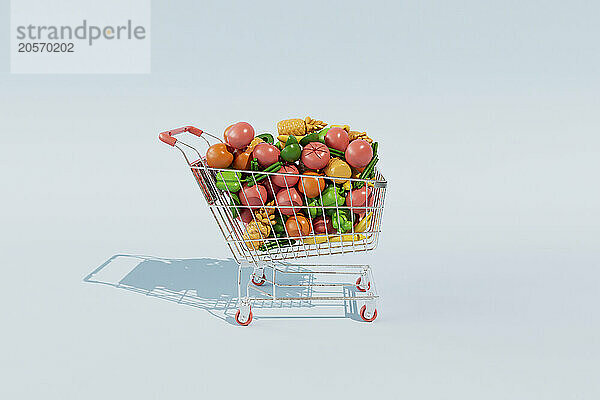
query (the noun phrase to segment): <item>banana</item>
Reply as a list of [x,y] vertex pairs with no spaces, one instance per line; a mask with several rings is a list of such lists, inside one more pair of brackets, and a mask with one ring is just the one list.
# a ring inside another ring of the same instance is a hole
[[303,239],[304,244],[319,244],[327,242],[338,242],[359,241],[365,239],[367,235],[359,234],[346,234],[342,235],[338,235],[322,236],[311,237]]
[[[280,135],[276,138],[285,145],[290,135]],[[298,135],[294,135],[293,134],[299,143],[305,136],[305,135],[300,136]]]
[[362,234],[353,234],[355,235],[349,234],[345,234],[343,235],[330,237],[330,242],[338,242],[342,241],[343,242],[354,241],[358,241],[362,240],[366,238],[366,236]]
[[354,232],[364,232],[367,228],[369,226],[370,220],[372,216],[372,212],[370,212],[354,227]]

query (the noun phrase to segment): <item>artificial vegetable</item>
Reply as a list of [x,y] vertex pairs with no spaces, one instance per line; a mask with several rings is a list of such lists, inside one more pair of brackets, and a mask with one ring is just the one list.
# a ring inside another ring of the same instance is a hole
[[244,233],[243,238],[247,246],[251,249],[258,249],[263,243],[263,239],[268,237],[270,233],[270,225],[265,225],[253,220],[247,225]]
[[252,151],[250,151],[246,150],[240,153],[238,150],[238,154],[235,157],[232,166],[234,169],[241,170],[246,170],[250,169],[250,163],[252,156]]
[[224,138],[227,144],[232,147],[238,149],[243,149],[247,147],[253,139],[255,134],[254,130],[252,126],[246,122],[239,122],[232,125],[227,128],[224,133]]
[[318,170],[326,167],[331,158],[329,150],[325,144],[318,142],[309,142],[302,150],[301,157],[301,161],[308,169]]
[[328,131],[325,136],[325,143],[328,147],[336,149],[343,152],[345,151],[349,143],[349,139],[347,131],[340,127],[331,127]]
[[350,126],[345,124],[343,125],[339,125],[340,124],[336,125],[332,125],[329,127],[334,128],[341,128],[347,132],[351,131],[350,130]]
[[323,243],[328,242],[330,241],[330,237],[327,235],[318,235],[314,237],[311,237],[303,238],[303,242],[306,244],[319,244]]
[[337,212],[333,213],[332,217],[332,225],[338,232],[343,233],[347,232],[352,230],[353,224],[351,217],[348,216],[349,213],[345,210],[342,211],[338,210]]
[[356,139],[349,144],[345,151],[344,158],[348,164],[355,168],[365,168],[368,164],[372,158],[373,154],[373,150],[371,144],[364,140],[360,139]]
[[368,136],[366,132],[353,131],[349,131],[348,133],[349,135],[349,139],[351,142],[356,139],[361,139],[366,141],[371,144],[373,143],[373,140]]
[[359,221],[357,225],[354,228],[354,232],[361,233],[359,232],[364,232],[367,228],[371,219],[372,213],[373,212],[369,212],[363,219]]
[[278,239],[276,240],[270,240],[266,243],[262,245],[257,249],[260,251],[266,251],[270,249],[281,247],[292,246],[295,242],[295,240],[291,239]]
[[287,142],[289,138],[293,136],[298,142],[302,140],[305,136],[299,135],[279,135],[277,138],[277,140],[283,144],[284,144],[283,147],[285,147],[285,143]]
[[242,173],[238,171],[230,170],[218,172],[216,178],[216,185],[218,189],[223,190],[227,190],[231,192],[238,192],[241,188],[241,179]]
[[229,152],[225,143],[216,143],[208,148],[206,155],[206,162],[209,167],[214,168],[220,168],[224,169],[229,167],[233,161],[234,157],[232,153]]
[[362,240],[366,238],[366,236],[362,234],[345,234],[347,235],[342,235],[330,236],[329,242],[336,242],[343,241],[341,242],[352,241],[357,241]]
[[254,149],[252,155],[257,159],[259,166],[264,168],[272,165],[278,161],[280,156],[280,151],[276,146],[263,142],[257,145]]
[[255,136],[261,139],[265,142],[270,144],[274,144],[274,140],[273,136],[269,133],[266,133]]
[[237,194],[235,193],[230,193],[230,196],[232,200],[235,205],[241,205],[241,202]]
[[330,128],[325,128],[318,132],[318,141],[322,143],[325,143],[325,139],[326,135]]
[[[256,184],[260,181],[266,178],[269,175],[260,173],[258,174],[254,174],[248,177],[246,180],[248,183],[248,187],[250,187]],[[263,172],[277,172],[283,166],[283,162],[277,162],[266,168]]]
[[237,207],[235,207],[235,204],[233,202],[229,205],[232,207],[229,207],[231,211],[231,214],[233,219],[237,218],[240,214],[239,215],[239,211]]
[[334,183],[342,184],[348,180],[346,179],[351,177],[352,173],[351,167],[343,160],[336,157],[332,157],[329,161],[327,165],[324,170],[325,175],[332,177],[339,178],[346,178],[344,179],[336,179]]
[[298,118],[284,120],[277,122],[278,135],[296,135],[301,136],[324,128],[327,124],[322,121],[312,119],[311,117],[307,117],[303,120]]
[[345,203],[345,191],[339,186],[331,185],[324,189],[321,196],[322,198],[322,203],[323,207],[332,207],[343,206]]
[[[372,146],[373,150],[373,157],[369,163],[364,169],[359,176],[359,179],[371,179],[374,175],[374,168],[378,160],[377,150],[378,148],[378,142],[374,142]],[[354,182],[355,189],[361,188],[365,182]]]
[[312,219],[314,219],[319,214],[319,210],[322,209],[321,199],[318,197],[314,197],[316,198],[309,198],[307,202],[307,211],[311,218]]
[[241,201],[236,193],[230,193],[231,200],[230,207],[231,212],[234,219],[238,217],[240,214],[238,209],[239,208],[235,207],[241,205]]
[[257,221],[263,224],[272,226],[276,224],[276,219],[274,205],[274,200],[264,205],[264,207],[254,212],[254,215]]
[[297,237],[306,236],[310,234],[312,230],[311,224],[307,218],[301,214],[297,214],[287,218],[285,225],[286,231],[289,237]]
[[278,213],[275,213],[275,223],[276,224],[272,225],[273,231],[276,237],[286,237],[287,235],[285,228],[284,222],[282,216],[280,212],[276,212]]
[[328,147],[331,155],[336,157],[343,158],[345,157],[345,153],[344,152],[331,147]]
[[366,238],[366,236],[362,234],[346,234],[342,235],[338,235],[320,236],[304,238],[303,241],[306,244],[319,244],[327,242],[341,242],[339,241],[346,242],[357,241],[362,240]]
[[378,157],[379,156],[375,155],[368,165],[365,168],[359,177],[362,179],[370,179],[373,177],[374,173],[374,167],[378,160]]
[[[315,172],[308,171],[303,174],[304,175],[301,180],[298,184],[298,188],[300,192],[305,194],[309,198],[313,198],[318,196],[325,187],[325,179]],[[317,176],[314,178],[307,178],[307,176]]]
[[319,142],[324,143],[324,138],[328,129],[329,128],[327,128],[318,132],[314,132],[307,135],[303,136],[299,143],[301,144],[299,145],[305,146],[309,143],[318,141]]
[[301,148],[295,136],[291,135],[287,139],[285,147],[281,151],[280,155],[282,159],[288,162],[295,162],[300,158],[301,154]]

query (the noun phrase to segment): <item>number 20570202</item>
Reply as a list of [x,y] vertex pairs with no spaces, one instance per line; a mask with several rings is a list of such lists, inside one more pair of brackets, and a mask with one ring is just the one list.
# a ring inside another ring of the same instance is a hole
[[37,43],[18,43],[18,52],[46,52],[51,53],[74,52],[74,43],[50,43],[41,42]]

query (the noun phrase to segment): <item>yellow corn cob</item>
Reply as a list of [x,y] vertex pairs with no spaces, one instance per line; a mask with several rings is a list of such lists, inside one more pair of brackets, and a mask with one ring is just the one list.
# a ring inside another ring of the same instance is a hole
[[311,117],[307,117],[303,120],[298,118],[283,120],[278,122],[277,127],[279,135],[290,135],[303,136],[307,134],[324,128],[327,124],[322,121],[312,119]]

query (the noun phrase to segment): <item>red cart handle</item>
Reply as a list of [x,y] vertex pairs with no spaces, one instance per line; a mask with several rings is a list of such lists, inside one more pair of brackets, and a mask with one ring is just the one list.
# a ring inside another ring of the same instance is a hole
[[173,136],[181,133],[188,132],[196,136],[200,137],[203,132],[201,129],[191,126],[183,126],[185,127],[178,128],[171,130],[159,133],[159,139],[163,142],[171,146],[173,146],[177,143],[177,139]]

